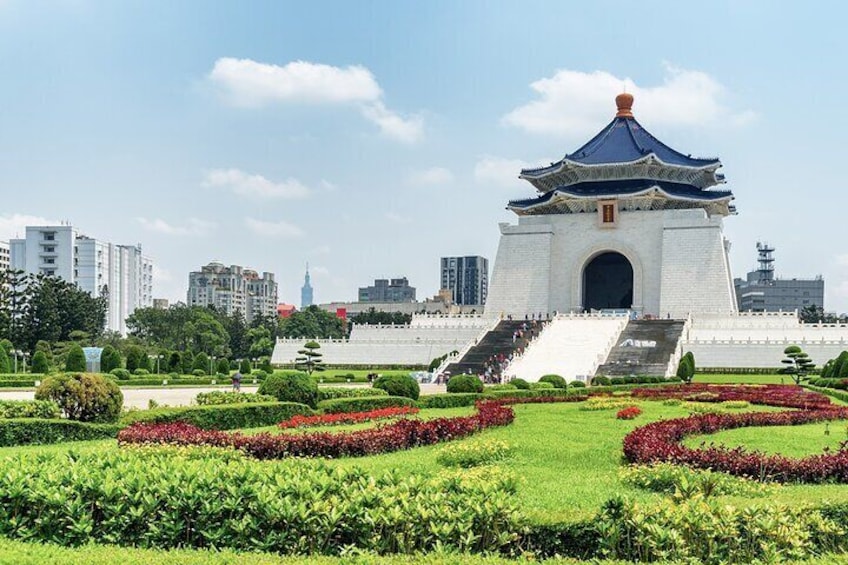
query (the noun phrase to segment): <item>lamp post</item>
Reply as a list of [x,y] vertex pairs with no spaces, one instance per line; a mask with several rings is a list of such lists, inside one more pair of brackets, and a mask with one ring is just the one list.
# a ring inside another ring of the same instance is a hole
[[18,374],[17,361],[18,357],[22,352],[19,350],[12,350],[11,353],[13,354],[14,366],[13,372]]
[[29,358],[29,353],[27,352],[22,352],[23,369],[22,372],[26,374],[26,363],[28,356]]
[[215,362],[217,359],[217,357],[213,355],[213,356],[210,357],[210,369],[209,373],[211,377],[213,375],[215,374],[213,371],[213,366]]

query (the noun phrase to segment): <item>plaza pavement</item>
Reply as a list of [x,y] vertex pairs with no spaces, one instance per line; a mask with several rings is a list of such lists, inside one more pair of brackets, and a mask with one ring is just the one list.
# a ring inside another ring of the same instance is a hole
[[[220,386],[181,388],[122,388],[125,408],[148,408],[151,399],[160,405],[175,406],[191,405],[196,395],[202,392],[221,391],[231,391],[231,386]],[[34,389],[32,390],[0,391],[0,400],[31,400],[34,396]],[[426,384],[421,384],[421,395],[447,392],[445,385]],[[337,384],[326,386],[339,387],[349,387],[362,388],[369,385],[353,384]],[[257,392],[258,386],[242,386],[241,392]]]

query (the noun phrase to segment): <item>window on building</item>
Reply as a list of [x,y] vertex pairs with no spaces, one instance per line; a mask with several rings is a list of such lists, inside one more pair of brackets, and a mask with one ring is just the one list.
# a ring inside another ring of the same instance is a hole
[[604,204],[602,208],[602,219],[603,223],[614,223],[615,219],[615,214],[614,205],[610,204]]

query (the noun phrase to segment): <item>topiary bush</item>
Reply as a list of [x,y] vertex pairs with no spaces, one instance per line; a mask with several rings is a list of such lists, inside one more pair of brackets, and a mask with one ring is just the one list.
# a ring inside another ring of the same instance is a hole
[[119,380],[129,380],[131,375],[129,371],[125,369],[121,368],[111,369],[110,374],[114,376]]
[[572,388],[585,388],[586,386],[585,382],[575,380],[569,383],[568,382],[568,386]]
[[608,386],[612,385],[611,379],[603,375],[599,375],[591,378],[591,386]]
[[193,369],[191,372],[192,375],[200,377],[208,375],[204,369]]
[[133,371],[133,375],[139,375],[141,376],[150,374],[150,372],[146,369],[140,368],[138,368]]
[[530,384],[523,379],[519,378],[515,378],[508,382],[517,389],[524,390],[530,390]]
[[33,356],[31,369],[33,373],[48,373],[50,369],[46,353],[42,351],[37,351]]
[[447,384],[447,393],[482,393],[484,388],[482,381],[476,375],[467,375],[460,374],[451,377]]
[[115,422],[119,418],[123,404],[123,395],[116,383],[109,379],[99,375],[87,373],[80,374],[66,374],[47,377],[36,390],[35,395],[36,400],[51,400],[57,403],[65,415],[70,419],[86,422],[105,423]]
[[216,369],[217,373],[224,375],[229,375],[230,371],[230,363],[226,358],[222,358],[218,360]]
[[385,390],[391,396],[401,396],[417,400],[420,395],[420,387],[418,382],[409,375],[386,375],[377,378],[373,383],[373,387]]
[[304,373],[286,373],[288,374],[271,375],[264,380],[258,389],[258,393],[272,396],[283,402],[294,402],[304,404],[314,408],[317,404],[318,400],[318,388],[317,384],[314,380]]
[[115,348],[110,345],[106,345],[101,352],[100,363],[100,370],[104,373],[110,373],[115,369],[121,368],[121,357],[119,352]]
[[65,363],[65,370],[68,372],[86,372],[86,362],[85,355],[81,346],[77,344],[73,344],[70,348],[67,355]]
[[551,384],[554,388],[563,389],[567,389],[567,383],[565,379],[559,375],[555,374],[546,374],[539,379],[539,382],[546,382]]
[[555,386],[548,382],[539,382],[531,383],[530,386],[530,390],[555,390]]

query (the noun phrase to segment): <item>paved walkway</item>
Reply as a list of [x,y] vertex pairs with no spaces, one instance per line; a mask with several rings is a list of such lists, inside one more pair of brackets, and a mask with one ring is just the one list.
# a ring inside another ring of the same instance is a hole
[[[150,399],[161,405],[176,406],[192,404],[197,394],[204,392],[232,390],[230,386],[210,387],[184,388],[123,388],[124,408],[148,408]],[[0,400],[31,400],[34,396],[34,390],[18,391],[0,391]],[[432,394],[445,392],[445,385],[422,384],[421,389],[422,394]],[[242,386],[242,392],[256,392],[258,387],[254,386]],[[346,387],[363,387],[368,385],[353,385],[339,384],[331,386]]]

